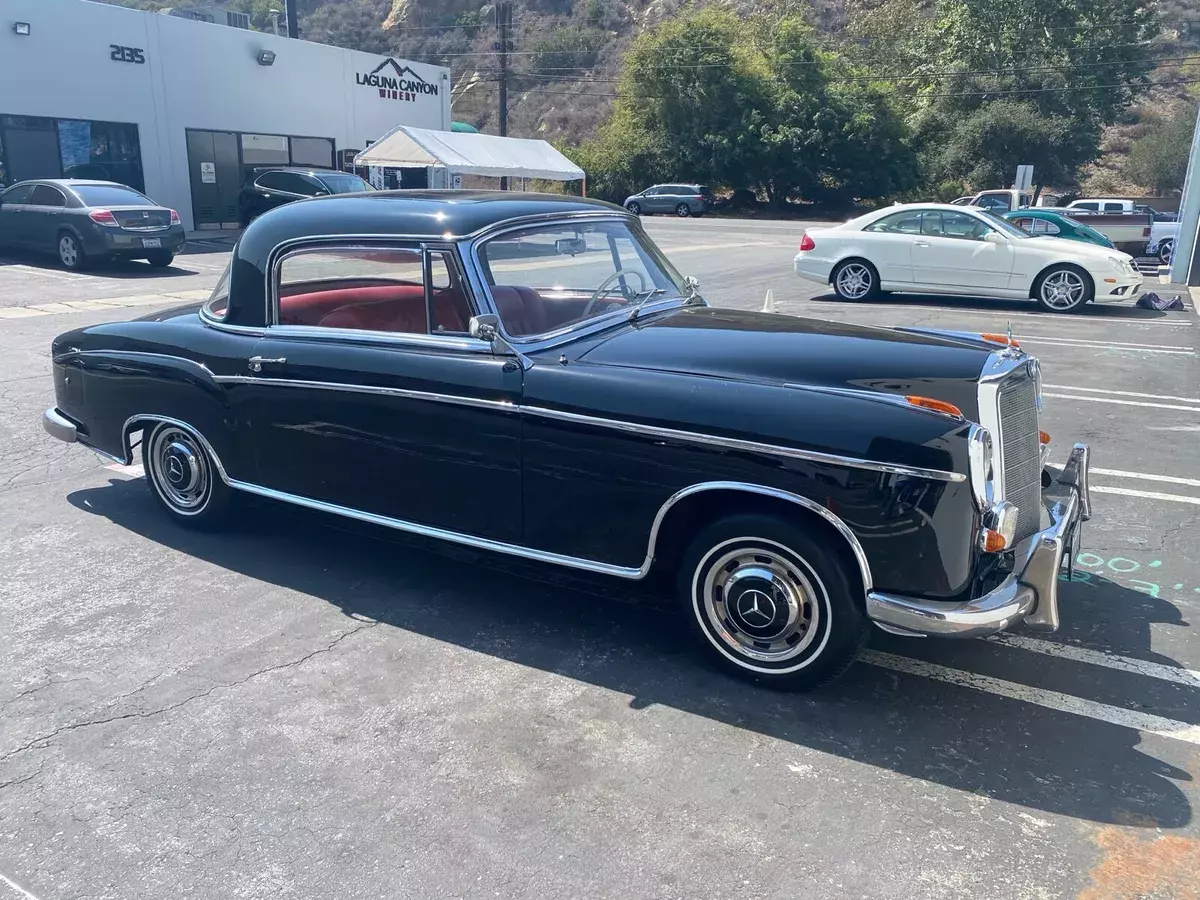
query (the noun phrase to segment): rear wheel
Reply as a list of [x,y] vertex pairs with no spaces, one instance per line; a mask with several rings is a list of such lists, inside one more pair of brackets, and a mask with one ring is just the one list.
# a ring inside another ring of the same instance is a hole
[[1160,262],[1165,265],[1169,265],[1173,259],[1174,239],[1166,239],[1159,244],[1158,255]]
[[861,585],[849,562],[818,533],[785,519],[755,514],[734,516],[717,521],[698,535],[684,555],[678,578],[679,596],[692,633],[706,657],[732,675],[760,684],[788,690],[810,690],[837,678],[852,664],[866,638],[868,621],[860,598]]
[[170,266],[174,259],[174,254],[169,251],[155,253],[147,255],[147,261],[152,267],[163,268]]
[[171,423],[157,423],[143,430],[142,453],[146,479],[156,500],[176,521],[197,529],[213,529],[222,525],[229,510],[232,492],[222,479],[211,456],[198,436],[189,430]]
[[679,203],[675,209],[676,215],[679,217],[690,217],[692,214],[690,207],[685,203]]
[[1088,275],[1076,267],[1068,265],[1058,265],[1050,268],[1039,276],[1033,291],[1034,298],[1042,308],[1050,312],[1063,313],[1075,311],[1092,299],[1094,288]]
[[58,257],[62,266],[69,270],[78,270],[84,267],[86,260],[86,255],[78,239],[72,233],[63,231],[59,234],[57,247]]
[[835,292],[840,299],[851,301],[865,301],[874,299],[880,295],[878,271],[869,262],[859,259],[851,259],[840,263],[833,272],[831,282]]

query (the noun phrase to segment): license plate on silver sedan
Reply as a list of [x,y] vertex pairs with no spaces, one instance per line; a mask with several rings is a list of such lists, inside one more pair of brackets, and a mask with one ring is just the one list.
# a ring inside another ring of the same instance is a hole
[[161,239],[157,238],[142,238],[142,244],[143,248],[155,248],[153,249],[162,248]]

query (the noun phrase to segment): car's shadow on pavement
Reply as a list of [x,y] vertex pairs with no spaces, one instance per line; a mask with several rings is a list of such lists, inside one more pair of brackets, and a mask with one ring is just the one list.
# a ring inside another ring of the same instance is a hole
[[930,310],[1009,314],[1030,314],[1043,316],[1048,320],[1066,321],[1084,319],[1099,321],[1120,320],[1154,320],[1168,318],[1171,314],[1166,311],[1138,308],[1129,301],[1121,304],[1086,303],[1082,309],[1067,313],[1048,312],[1032,301],[1011,300],[916,294],[890,293],[869,301],[847,301],[830,292],[808,298],[810,302],[828,305],[831,309],[840,307],[856,309],[898,307],[926,307]]
[[[1141,751],[1138,729],[865,664],[855,665],[842,680],[812,695],[787,695],[741,683],[711,670],[691,654],[672,604],[635,585],[442,544],[436,545],[298,509],[254,502],[239,508],[239,524],[231,533],[195,533],[169,521],[153,502],[142,480],[112,480],[109,486],[79,490],[67,498],[74,506],[179,552],[260,581],[303,593],[354,616],[628,695],[633,710],[659,704],[799,746],[978,795],[1094,822],[1175,829],[1192,821],[1191,805],[1174,781],[1190,781],[1190,774]],[[1122,702],[1156,711],[1164,696],[1153,679],[983,642],[914,641],[878,634],[872,649],[958,666],[1102,702]],[[1093,606],[1105,608],[1107,624],[1129,640],[1141,635],[1149,657],[1149,622],[1180,620],[1172,605],[1110,582],[1087,585],[1087,598],[1075,595],[1082,585],[1065,584],[1065,617],[1086,617]],[[1195,724],[1200,718],[1200,688],[1174,685],[1171,716]]]
[[0,273],[7,266],[15,265],[44,270],[48,273],[56,273],[64,275],[87,275],[101,278],[144,279],[169,278],[197,274],[197,270],[187,268],[176,263],[165,267],[154,267],[145,261],[120,259],[89,261],[84,268],[72,271],[65,270],[53,256],[33,253],[20,253],[6,249],[0,259]]

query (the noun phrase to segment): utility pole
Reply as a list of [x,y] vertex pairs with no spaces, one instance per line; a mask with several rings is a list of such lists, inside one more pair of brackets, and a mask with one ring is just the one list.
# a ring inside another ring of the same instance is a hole
[[[499,52],[500,73],[499,78],[499,132],[502,137],[507,136],[507,100],[508,54],[511,49],[511,44],[508,38],[508,31],[511,24],[511,0],[497,0],[495,5],[496,23],[498,30],[499,41],[493,45]],[[508,177],[501,177],[500,190],[508,190]]]
[[299,37],[298,14],[297,8],[298,0],[285,0],[285,11],[287,36],[294,39]]

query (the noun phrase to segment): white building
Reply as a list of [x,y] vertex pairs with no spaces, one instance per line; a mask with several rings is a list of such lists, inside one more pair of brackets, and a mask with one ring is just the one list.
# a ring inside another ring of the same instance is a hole
[[236,197],[247,172],[255,166],[282,164],[335,166],[399,124],[450,130],[450,70],[251,31],[80,0],[0,0],[0,184],[36,177],[100,177],[129,183],[162,204],[178,209],[187,229],[237,227]]

